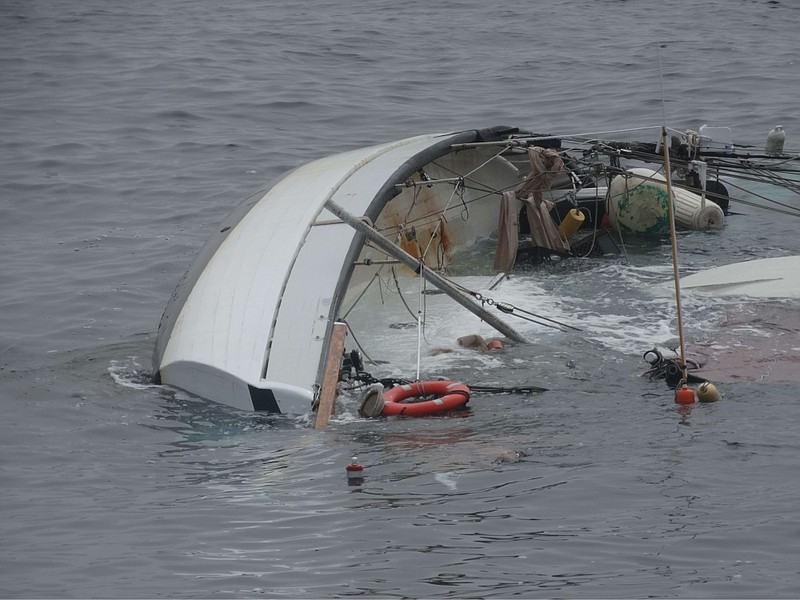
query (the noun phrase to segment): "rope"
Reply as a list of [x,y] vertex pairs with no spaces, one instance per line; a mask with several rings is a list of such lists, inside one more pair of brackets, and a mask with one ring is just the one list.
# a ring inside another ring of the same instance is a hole
[[651,125],[649,126],[641,126],[631,128],[601,131],[574,133],[559,135],[535,136],[528,136],[516,139],[524,141],[541,141],[555,139],[575,141],[586,143],[597,140],[601,136],[605,136],[611,134],[629,133],[643,131],[658,131],[659,125]]
[[363,290],[353,302],[351,306],[344,314],[341,318],[343,322],[355,308],[359,302],[369,289],[372,285],[376,279],[379,279],[379,274],[377,270],[373,275],[373,276]]
[[[439,218],[424,250],[422,250],[419,260],[419,270],[418,277],[419,281],[418,304],[418,308],[416,317],[417,325],[417,357],[416,374],[417,380],[419,380],[421,371],[421,362],[422,342],[424,335],[424,325],[423,308],[425,305],[424,291],[426,283],[421,271],[426,268],[424,263],[424,259],[427,255],[444,222],[444,215],[449,208],[453,200],[456,196],[460,196],[464,210],[462,213],[462,219],[467,220],[469,216],[468,209],[463,197],[464,179],[460,178],[457,182],[444,208],[439,213]],[[416,194],[418,187],[415,190],[414,202],[416,202]],[[404,222],[400,227],[404,227],[408,224]],[[399,285],[395,275],[395,281],[399,289]],[[411,209],[409,209],[406,218],[410,215]]]
[[[531,386],[496,386],[465,383],[471,392],[502,394],[524,394],[529,395],[549,391],[548,388],[530,385]],[[380,383],[384,388],[388,389],[396,385],[402,385],[412,383],[410,379],[396,378],[376,378],[367,371],[359,370],[349,379],[356,384],[345,388],[351,390],[362,387]],[[415,381],[420,381],[418,376]]]
[[[429,250],[441,227],[444,214],[448,209],[455,196],[459,194],[459,190],[461,189],[461,193],[462,205],[463,203],[463,179],[458,181],[454,187],[453,191],[444,208],[439,213],[439,219],[434,230],[429,239],[424,251],[422,253],[421,259],[426,257]],[[468,218],[468,211],[467,216]]]
[[406,309],[413,318],[417,319],[417,317],[410,307],[409,307],[404,298],[402,292],[400,288],[395,269],[393,266],[391,269],[392,276],[400,299]]
[[[796,162],[796,157],[787,158],[768,165],[754,163],[748,158],[731,158],[707,156],[702,158],[716,170],[717,180],[721,176],[726,178],[725,185],[756,197],[773,206],[766,206],[739,198],[706,193],[710,197],[725,198],[749,206],[792,216],[800,216],[800,209],[788,204],[771,199],[763,195],[733,183],[730,178],[776,186],[800,195],[800,181],[777,174],[773,169],[777,168],[786,173],[800,173],[799,169],[787,168],[781,166]],[[653,161],[659,157],[651,153],[632,149],[626,152],[627,158],[632,160]],[[673,161],[675,168],[688,168],[688,162],[680,159]],[[695,191],[692,186],[676,185],[690,191]],[[610,156],[616,153],[614,149],[602,153]],[[684,136],[685,132],[670,130]]]
[[472,392],[500,393],[521,394],[528,394],[539,393],[549,391],[545,388],[536,386],[515,386],[507,387],[482,385],[466,383]]
[[[584,331],[579,328],[520,308],[506,302],[499,302],[490,297],[485,296],[451,280],[450,282],[453,286],[458,288],[463,292],[473,297],[483,305],[493,306],[503,313],[518,317],[529,322],[556,329],[562,328],[577,331]],[[528,316],[519,315],[516,311],[523,313]]]
[[[502,194],[504,190],[513,188],[516,184],[510,185],[502,189],[495,189],[469,178],[476,172],[502,155],[506,147],[475,168],[463,175],[434,161],[432,164],[447,172],[457,175],[450,179],[427,180],[421,183],[428,186],[440,182],[454,182],[453,192],[444,209],[419,216],[413,220],[409,220],[410,210],[406,215],[402,225],[389,227],[382,232],[390,231],[396,227],[405,227],[409,225],[426,225],[433,222],[433,218],[438,219],[437,227],[433,235],[437,232],[446,213],[449,209],[453,199],[457,194],[461,200],[462,209],[461,216],[462,220],[469,220],[469,204],[480,201],[488,197]],[[469,190],[486,192],[485,194],[468,201],[464,197],[464,191]],[[407,188],[411,185],[418,186],[417,182],[410,181],[405,184]],[[416,203],[417,193],[418,188],[415,189],[413,202]],[[472,185],[468,186],[468,180]]]
[[[559,327],[575,331],[584,331],[577,327],[564,323],[555,320],[544,316],[533,313],[506,303],[496,303],[498,310],[507,314],[511,314],[525,320],[546,326],[555,328]],[[530,318],[515,314],[514,311],[518,311],[534,318]],[[548,325],[548,323],[552,323],[554,325]],[[537,321],[536,319],[540,319],[542,321]]]
[[342,317],[341,321],[346,325],[350,335],[358,348],[366,359],[372,364],[377,366],[379,363],[370,357],[366,352],[363,347],[358,340],[351,326]]

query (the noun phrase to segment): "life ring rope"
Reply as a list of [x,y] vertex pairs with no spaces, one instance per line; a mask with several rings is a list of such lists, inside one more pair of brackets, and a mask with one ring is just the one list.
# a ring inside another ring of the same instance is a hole
[[[426,416],[462,407],[468,402],[471,392],[465,384],[447,380],[439,380],[435,381],[419,381],[401,385],[385,390],[383,394],[384,406],[381,414],[385,416],[403,415],[408,416]],[[434,399],[415,402],[403,402],[415,398],[423,398],[434,394]]]

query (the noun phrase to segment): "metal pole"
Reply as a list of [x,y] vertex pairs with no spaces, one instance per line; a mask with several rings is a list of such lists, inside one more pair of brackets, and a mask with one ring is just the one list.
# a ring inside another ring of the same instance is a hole
[[365,222],[351,214],[332,200],[328,200],[325,205],[328,210],[362,234],[379,248],[416,272],[447,295],[511,340],[522,343],[532,343],[527,338],[478,304],[468,295],[464,293],[447,280],[434,271],[424,267],[422,263]]

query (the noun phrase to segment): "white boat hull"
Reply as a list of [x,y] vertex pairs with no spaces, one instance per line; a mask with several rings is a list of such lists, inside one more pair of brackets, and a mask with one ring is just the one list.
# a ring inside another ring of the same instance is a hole
[[[155,380],[240,409],[297,414],[309,412],[321,379],[330,336],[352,278],[368,281],[378,267],[364,264],[386,256],[364,246],[364,237],[325,208],[328,200],[344,207],[349,213],[372,221],[386,237],[397,243],[400,225],[414,222],[415,243],[429,266],[445,267],[455,251],[496,230],[498,216],[497,190],[512,188],[520,182],[520,172],[506,160],[492,156],[496,149],[480,147],[452,150],[452,144],[481,141],[494,130],[425,135],[327,157],[302,166],[287,175],[262,197],[243,203],[220,227],[175,291],[161,319],[154,357]],[[442,178],[468,172],[464,185],[446,184],[405,187],[405,182],[422,179],[424,167],[426,177]]]
[[681,289],[698,290],[720,296],[738,295],[762,298],[800,298],[800,256],[786,256],[748,261],[731,264],[690,275],[680,279]]

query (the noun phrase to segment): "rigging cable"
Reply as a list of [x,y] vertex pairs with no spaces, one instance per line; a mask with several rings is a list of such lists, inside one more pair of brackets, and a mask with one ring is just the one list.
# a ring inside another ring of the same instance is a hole
[[358,296],[353,302],[351,306],[344,314],[341,318],[343,322],[354,309],[358,303],[372,285],[376,279],[380,280],[379,275],[379,271],[376,271],[373,276]]
[[[505,314],[508,314],[536,324],[561,330],[568,329],[576,331],[582,331],[580,328],[522,309],[506,302],[499,302],[491,298],[469,289],[451,280],[450,284],[459,289],[464,293],[471,296],[483,305],[493,306]],[[522,312],[529,316],[523,316],[514,311]]]
[[356,345],[360,350],[362,355],[373,365],[378,365],[379,363],[370,357],[356,337],[352,327],[349,324],[343,317],[340,322],[344,322],[348,330]]
[[402,303],[408,312],[416,322],[417,318],[412,309],[409,307],[404,298],[399,283],[394,266],[392,265],[391,272],[395,285],[399,297]]

